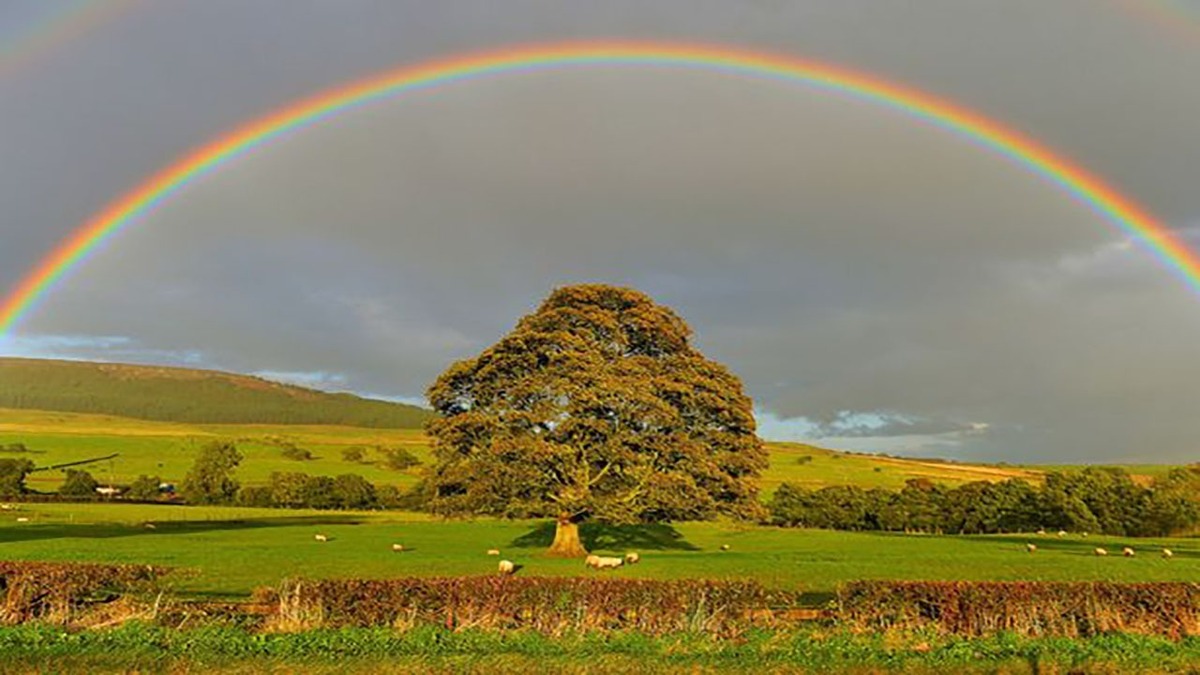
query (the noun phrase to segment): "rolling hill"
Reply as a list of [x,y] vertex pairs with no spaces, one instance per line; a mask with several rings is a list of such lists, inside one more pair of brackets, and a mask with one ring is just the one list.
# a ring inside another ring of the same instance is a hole
[[190,423],[255,424],[326,424],[373,428],[419,429],[432,412],[415,406],[369,399],[346,393],[329,393],[254,377],[214,371],[154,366],[0,357],[0,408],[101,414],[148,420]]

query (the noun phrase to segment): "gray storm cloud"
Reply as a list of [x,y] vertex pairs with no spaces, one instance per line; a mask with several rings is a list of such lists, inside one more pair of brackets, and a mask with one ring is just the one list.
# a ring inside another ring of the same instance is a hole
[[[210,365],[398,397],[416,397],[447,364],[491,344],[557,284],[602,281],[637,286],[678,310],[694,326],[698,346],[739,373],[764,414],[796,420],[852,446],[863,436],[890,438],[888,449],[1010,460],[1194,460],[1200,424],[1189,412],[1200,391],[1200,306],[1195,295],[1137,242],[1029,170],[919,120],[802,87],[705,73],[604,68],[474,80],[363,108],[252,154],[189,187],[85,263],[20,329],[22,348],[61,355]],[[187,3],[153,8],[78,45],[79,57],[4,84],[22,98],[0,97],[0,144],[26,161],[0,164],[0,196],[11,206],[3,222],[0,282],[13,283],[31,260],[87,213],[193,144],[297,96],[390,65],[484,46],[595,35],[725,42],[834,60],[958,98],[1059,147],[1181,225],[1196,222],[1200,200],[1188,178],[1200,169],[1200,91],[1180,86],[1185,72],[1200,72],[1200,47],[1172,44],[1120,12],[1081,5],[1016,2],[964,11],[961,3],[769,3],[763,2],[547,7],[540,3],[465,3],[260,5]],[[882,421],[864,426],[845,422],[857,412]]]

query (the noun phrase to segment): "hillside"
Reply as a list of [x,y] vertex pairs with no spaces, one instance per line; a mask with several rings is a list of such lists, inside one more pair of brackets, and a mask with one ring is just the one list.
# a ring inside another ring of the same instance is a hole
[[205,370],[152,366],[0,357],[0,408],[103,414],[139,419],[191,423],[260,424],[329,424],[373,428],[419,428],[432,412],[413,406],[362,398],[351,394],[323,392],[249,376]]

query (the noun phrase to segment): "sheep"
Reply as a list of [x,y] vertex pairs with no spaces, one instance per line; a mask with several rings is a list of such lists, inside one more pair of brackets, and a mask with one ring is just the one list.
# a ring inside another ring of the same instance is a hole
[[143,527],[146,529],[156,529],[156,525],[154,523],[149,522],[145,523],[144,523]]
[[1063,530],[1059,530],[1061,531],[1058,531],[1057,536],[1061,538],[1067,536],[1067,532]]
[[515,572],[515,565],[512,561],[506,560],[500,560],[498,566],[499,573],[503,575],[513,575]]
[[1039,529],[1036,533],[1038,535],[1045,535],[1046,533],[1047,532],[1043,529]]
[[324,534],[314,534],[315,541],[321,542],[325,542],[329,541],[329,537]]
[[1093,550],[1094,556],[1103,557],[1108,555],[1107,549],[1102,548],[1098,547]]
[[1168,559],[1172,558],[1174,554],[1170,549],[1164,548],[1161,553],[1163,558]]
[[608,557],[603,557],[595,555],[589,555],[585,560],[585,565],[598,569],[609,569],[622,566],[625,562],[624,558]]
[[629,552],[624,556],[625,564],[636,564],[640,562],[640,555],[636,552]]
[[727,544],[722,544],[720,548],[720,550],[725,551],[729,551],[731,547]]
[[391,548],[393,552],[403,552],[406,548],[401,544],[397,543],[393,543]]
[[1027,551],[1032,554],[1033,553],[1037,551],[1037,547],[1036,545],[1031,543],[1027,543],[1026,546]]
[[1123,547],[1122,554],[1126,557],[1135,557],[1135,551],[1130,547]]
[[1088,537],[1088,532],[1085,531],[1081,533],[1081,537],[1085,538]]
[[501,552],[497,549],[489,549],[486,553],[490,556],[499,556]]
[[17,517],[16,522],[22,523],[29,522],[30,519],[27,517]]

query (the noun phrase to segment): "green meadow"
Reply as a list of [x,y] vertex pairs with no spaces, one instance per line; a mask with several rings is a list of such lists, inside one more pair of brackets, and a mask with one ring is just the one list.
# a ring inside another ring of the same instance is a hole
[[[274,586],[287,577],[368,577],[494,574],[498,558],[485,555],[488,548],[499,548],[503,557],[522,565],[521,575],[573,576],[590,573],[579,560],[550,559],[542,554],[553,535],[552,524],[544,521],[466,520],[445,521],[420,514],[329,512],[123,504],[25,504],[0,516],[0,559],[156,564],[180,569],[169,583],[184,595],[218,597],[246,596],[255,587]],[[621,527],[585,525],[583,539],[595,552],[616,554],[638,550],[643,562],[611,573],[632,578],[756,579],[769,586],[804,590],[817,602],[827,600],[840,582],[861,579],[1190,581],[1200,578],[1200,540],[1020,535],[986,536],[937,536],[788,529],[719,522]],[[1091,550],[1098,545],[1116,552],[1128,544],[1140,552],[1136,558],[1094,557]],[[1172,560],[1162,559],[1157,552],[1166,545],[1176,553]],[[1037,553],[1027,553],[1025,543],[1033,541],[1039,546]],[[406,552],[392,552],[392,543],[404,544]],[[328,535],[329,542],[316,542],[315,534]]]
[[[156,475],[169,482],[179,482],[189,469],[198,448],[212,440],[234,440],[245,457],[236,477],[245,485],[265,484],[271,472],[297,471],[313,475],[359,474],[375,484],[413,485],[419,478],[421,465],[401,472],[384,467],[376,447],[403,447],[427,464],[431,458],[427,440],[418,429],[383,429],[317,425],[203,424],[150,421],[105,415],[0,409],[0,446],[21,442],[34,452],[21,454],[38,466],[49,466],[117,454],[116,458],[85,466],[103,483],[128,483],[141,474]],[[1020,477],[1036,480],[1040,474],[1037,469],[948,463],[845,453],[797,443],[769,443],[770,467],[761,480],[764,496],[769,496],[782,481],[810,487],[844,484],[899,489],[909,479],[924,478],[949,484]],[[52,490],[62,482],[61,470],[31,473],[28,482],[35,490]],[[290,443],[310,451],[315,459],[300,461],[284,458],[281,444]],[[368,448],[364,463],[343,460],[342,451],[355,446]]]

